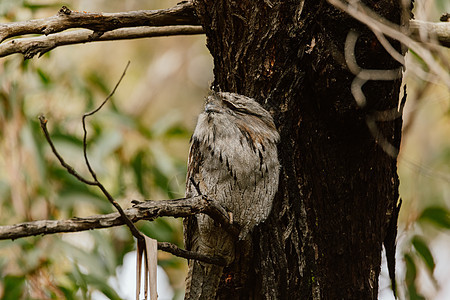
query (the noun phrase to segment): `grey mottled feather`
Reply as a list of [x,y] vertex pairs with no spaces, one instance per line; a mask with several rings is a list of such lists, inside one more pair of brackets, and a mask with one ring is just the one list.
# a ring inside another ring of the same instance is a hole
[[[196,128],[192,137],[188,163],[186,198],[198,195],[197,187],[203,195],[216,201],[232,214],[234,222],[242,228],[239,239],[245,239],[255,226],[264,221],[268,216],[272,207],[272,202],[278,187],[279,167],[276,145],[280,138],[271,116],[262,106],[252,99],[238,94],[223,93],[212,93],[207,99],[204,111],[199,116]],[[234,260],[234,239],[208,216],[201,214],[193,217],[186,218],[184,222],[185,232],[185,243],[188,250],[196,251],[207,255],[222,256],[230,263]],[[194,261],[190,261],[186,295],[186,299],[213,299],[222,274],[222,267]]]

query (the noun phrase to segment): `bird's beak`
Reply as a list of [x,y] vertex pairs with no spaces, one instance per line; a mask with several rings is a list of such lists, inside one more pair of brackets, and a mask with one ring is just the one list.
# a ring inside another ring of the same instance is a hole
[[210,113],[214,112],[216,113],[220,112],[217,106],[213,103],[210,102],[205,105],[205,112]]

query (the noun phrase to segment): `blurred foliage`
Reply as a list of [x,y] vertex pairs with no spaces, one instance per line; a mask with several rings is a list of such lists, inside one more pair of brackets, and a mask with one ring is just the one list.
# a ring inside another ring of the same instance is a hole
[[[131,65],[124,80],[115,95],[104,108],[88,120],[88,154],[92,165],[100,180],[122,207],[130,207],[132,200],[183,198],[189,136],[195,124],[195,116],[200,109],[211,75],[211,61],[204,46],[204,37],[176,37],[168,39],[156,39],[76,46],[57,49],[37,59],[26,61],[19,55],[0,59],[0,205],[1,225],[44,219],[62,219],[114,212],[112,207],[98,189],[80,183],[60,166],[45,140],[36,117],[42,113],[47,117],[49,131],[58,150],[69,164],[75,167],[83,176],[89,177],[82,155],[82,137],[81,116],[99,105],[111,91],[129,59]],[[128,230],[122,227],[78,233],[25,238],[14,241],[0,241],[0,299],[91,299],[96,292],[110,299],[120,299],[117,287],[109,285],[109,278],[116,276],[116,268],[122,264],[124,255],[135,249],[134,241]],[[64,4],[75,10],[118,11],[165,8],[174,5],[176,1],[72,1],[17,1],[1,0],[0,5],[0,22],[4,23],[53,15]],[[144,233],[161,241],[168,241],[183,247],[181,219],[161,218],[153,222],[139,222],[138,226]],[[168,274],[175,290],[182,295],[186,265],[185,261],[166,253],[159,253],[158,261]]]
[[[427,68],[422,58],[410,50],[406,58],[407,64],[405,79],[408,96],[404,112],[403,136],[398,163],[398,170],[400,178],[400,192],[403,202],[399,218],[397,277],[399,285],[398,295],[403,299],[448,299],[450,295],[449,283],[450,273],[448,266],[450,262],[450,239],[448,234],[450,229],[450,158],[449,154],[450,144],[450,89],[438,78],[433,81],[413,70],[421,70],[426,74]],[[442,14],[450,10],[450,2],[441,0],[434,1],[415,1],[414,16],[418,19],[437,22]],[[438,47],[431,53],[446,72],[450,73],[450,48]]]
[[[49,130],[60,153],[82,174],[88,176],[82,155],[81,115],[92,110],[107,96],[118,79],[127,61],[131,59],[131,66],[123,82],[110,102],[88,122],[89,158],[100,179],[123,207],[130,207],[130,200],[179,198],[184,195],[185,160],[188,152],[188,140],[212,75],[211,59],[204,46],[204,37],[172,37],[81,45],[58,48],[38,59],[25,61],[18,55],[0,59],[0,205],[1,225],[41,219],[58,219],[112,212],[112,207],[98,190],[80,183],[59,166],[44,139],[37,120],[39,114],[44,113],[49,121]],[[426,82],[416,74],[407,71],[405,78],[408,88],[408,98],[405,109],[403,137],[398,166],[401,183],[400,192],[403,202],[399,224],[399,296],[406,299],[434,299],[448,282],[449,275],[445,262],[450,263],[450,256],[442,257],[442,245],[450,247],[450,239],[441,232],[450,230],[450,121],[450,95],[448,89],[438,82]],[[116,287],[110,286],[108,278],[116,276],[116,268],[122,264],[124,255],[134,249],[133,239],[127,229],[123,227],[79,233],[28,238],[0,242],[0,299],[91,299],[94,293],[100,293],[109,299],[119,299]],[[178,1],[112,0],[80,0],[52,1],[0,0],[0,23],[52,16],[62,4],[76,10],[104,11],[108,12],[169,7]],[[139,222],[139,227],[146,234],[161,241],[168,241],[182,246],[181,220],[161,218],[153,222]],[[186,266],[185,261],[160,251],[159,264],[163,266],[179,296],[182,292]],[[441,13],[450,9],[446,0],[416,1],[416,18],[437,21]],[[423,59],[411,52],[406,63],[424,69]],[[448,50],[441,49],[446,57],[450,57]]]

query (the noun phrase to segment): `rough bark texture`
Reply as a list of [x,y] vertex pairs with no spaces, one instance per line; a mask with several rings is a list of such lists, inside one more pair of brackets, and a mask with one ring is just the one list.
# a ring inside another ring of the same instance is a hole
[[[255,98],[272,114],[281,135],[279,155],[282,166],[279,189],[270,218],[253,232],[253,251],[251,260],[238,260],[226,270],[227,277],[221,280],[219,299],[377,299],[382,244],[387,234],[392,213],[398,198],[398,177],[396,171],[396,157],[389,156],[380,146],[365,122],[376,112],[397,109],[400,81],[369,81],[362,87],[368,102],[364,108],[358,107],[350,91],[353,76],[346,66],[344,58],[344,43],[349,30],[353,29],[360,33],[355,53],[358,64],[363,68],[382,69],[393,69],[398,67],[368,29],[323,1],[262,1],[198,0],[194,2],[207,36],[207,45],[214,59],[214,89],[238,93]],[[401,12],[398,1],[382,0],[365,3],[384,17],[399,24]],[[401,135],[401,117],[394,120],[375,123],[382,136],[398,149]]]

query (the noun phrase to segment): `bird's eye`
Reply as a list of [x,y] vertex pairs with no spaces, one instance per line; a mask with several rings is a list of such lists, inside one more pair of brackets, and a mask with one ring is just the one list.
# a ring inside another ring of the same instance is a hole
[[227,107],[232,110],[236,110],[238,108],[231,103],[231,102],[224,100],[223,101],[223,102],[226,106]]

